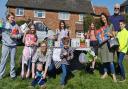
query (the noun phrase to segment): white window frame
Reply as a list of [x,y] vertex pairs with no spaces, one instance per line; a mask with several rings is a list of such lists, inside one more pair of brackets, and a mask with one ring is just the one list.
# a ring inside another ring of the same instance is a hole
[[58,15],[58,19],[63,20],[70,20],[70,13],[66,12],[59,12]]
[[17,15],[15,16],[24,16],[24,8],[16,8],[15,14]]
[[84,19],[84,14],[79,14],[79,21],[82,21],[83,23]]
[[[35,10],[34,13],[34,17],[41,18],[46,18],[45,11],[43,10]],[[37,14],[42,14],[42,16],[41,17]]]

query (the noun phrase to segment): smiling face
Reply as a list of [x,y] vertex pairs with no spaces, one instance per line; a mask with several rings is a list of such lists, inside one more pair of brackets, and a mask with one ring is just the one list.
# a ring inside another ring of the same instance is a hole
[[46,43],[42,43],[40,46],[41,50],[41,52],[46,53],[47,49],[47,47]]
[[118,23],[120,24],[120,28],[121,30],[125,28],[125,23],[123,22]]
[[94,23],[91,23],[91,27],[90,25],[91,29],[94,29],[95,28]]
[[105,15],[101,15],[101,19],[103,22],[103,23],[107,24],[107,17],[106,19]]
[[34,25],[31,25],[30,28],[32,34],[34,34],[36,31]]
[[11,14],[8,18],[8,21],[11,23],[15,21],[15,17],[12,15]]

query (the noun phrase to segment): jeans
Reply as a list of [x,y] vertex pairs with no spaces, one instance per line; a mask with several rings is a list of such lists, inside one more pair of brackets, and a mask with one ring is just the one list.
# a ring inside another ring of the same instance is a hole
[[64,64],[61,64],[62,71],[61,80],[61,85],[64,85],[66,83],[67,79],[67,78],[69,71],[68,65]]
[[109,67],[111,72],[113,74],[115,74],[114,62],[113,64],[113,62],[110,62],[102,64],[104,65],[104,72],[107,72],[108,70]]
[[125,53],[119,52],[118,55],[118,64],[120,69],[120,73],[123,79],[125,79],[125,73],[123,64],[123,60],[125,55]]
[[56,69],[53,61],[52,59],[50,66],[48,68],[48,76],[54,78],[56,77]]
[[16,76],[15,71],[15,58],[16,50],[16,46],[12,46],[12,47],[4,45],[2,45],[2,53],[1,57],[0,70],[0,78],[2,78],[4,74],[5,70],[5,67],[7,60],[8,55],[10,54],[10,60],[11,58],[10,63],[10,67],[11,65],[10,70],[10,75],[12,78]]
[[43,78],[38,76],[37,78],[32,81],[31,85],[34,86],[37,84],[41,85],[40,86],[44,84],[45,83],[45,79],[41,79]]

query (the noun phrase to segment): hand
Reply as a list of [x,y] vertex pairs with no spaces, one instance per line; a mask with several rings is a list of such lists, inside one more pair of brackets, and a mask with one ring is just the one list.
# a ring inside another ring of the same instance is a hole
[[43,74],[42,79],[45,79],[46,78],[46,74]]
[[12,38],[16,38],[16,35],[10,33],[10,37]]

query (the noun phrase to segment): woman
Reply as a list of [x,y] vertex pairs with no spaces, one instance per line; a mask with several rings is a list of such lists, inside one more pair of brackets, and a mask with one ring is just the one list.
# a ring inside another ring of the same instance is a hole
[[[113,51],[109,48],[108,41],[109,40],[106,41],[101,44],[100,43],[99,49],[99,53],[98,54],[101,58],[101,60],[103,64],[103,68],[104,70],[103,71],[104,73],[101,78],[103,79],[107,77],[108,73],[107,73],[108,71],[107,67],[111,67],[110,68],[112,75],[113,81],[116,82],[117,80],[116,81],[115,70],[113,60],[114,60]],[[105,34],[106,34],[110,37],[114,36],[113,35],[109,33],[112,33],[113,29],[111,24],[109,24],[107,14],[106,16],[103,12],[101,15],[101,21],[102,25],[101,30],[100,30],[102,34],[101,33],[102,36],[101,37]]]
[[45,65],[44,73],[43,74],[43,78],[46,78],[46,75],[49,70],[49,74],[51,74],[54,78],[55,76],[54,75],[55,73],[54,72],[56,71],[52,70],[56,67],[53,65],[52,59],[51,61],[52,57],[52,52],[49,48],[48,50],[47,43],[46,41],[42,41],[39,46],[39,47],[34,55],[32,59],[32,78],[36,77],[35,76],[35,67],[37,62],[41,62],[44,66]]

